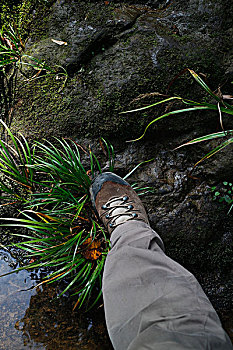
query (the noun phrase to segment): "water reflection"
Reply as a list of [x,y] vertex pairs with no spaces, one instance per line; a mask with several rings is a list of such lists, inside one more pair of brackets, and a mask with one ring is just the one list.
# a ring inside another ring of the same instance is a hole
[[46,349],[107,349],[111,349],[112,348],[108,339],[104,322],[103,312],[100,309],[98,312],[94,311],[88,314],[82,314],[78,311],[71,311],[75,301],[73,301],[63,298],[51,301],[57,294],[56,288],[52,286],[42,288],[44,289],[37,290],[37,294],[31,297],[29,306],[26,311],[24,316],[21,321],[23,325],[21,329],[23,336],[25,345],[37,344],[41,342],[46,345]]
[[[25,349],[22,338],[15,326],[16,321],[21,319],[24,315],[25,311],[29,305],[31,296],[36,293],[33,291],[21,291],[30,287],[31,287],[32,283],[29,273],[22,271],[22,272],[12,275],[7,276],[0,279],[0,306],[1,310],[0,317],[0,349]],[[12,269],[10,266],[15,263],[8,252],[0,252],[0,274],[9,273]]]
[[[21,272],[0,278],[0,350],[44,349],[51,350],[109,350],[113,349],[107,334],[104,318],[103,308],[84,314],[81,313],[77,310],[71,311],[76,301],[65,297],[56,300],[58,292],[56,285],[52,285],[26,290],[36,284],[37,274],[23,271]],[[0,275],[9,272],[15,267],[16,263],[9,253],[0,250]],[[230,336],[233,338],[232,323],[233,313],[226,313],[221,316],[224,325]]]
[[[78,310],[72,311],[73,306],[76,300],[65,298],[55,299],[58,293],[56,287],[52,285],[34,290],[26,290],[36,283],[31,279],[32,275],[25,271],[24,271],[4,277],[0,279],[0,306],[1,310],[0,319],[0,349],[9,350],[34,349],[61,350],[73,350],[77,349],[94,350],[108,350],[112,348],[106,329],[104,320],[103,309],[101,308],[97,311],[93,311],[87,314],[81,314]],[[0,251],[0,274],[6,273],[12,270],[10,266],[14,261],[8,252]]]

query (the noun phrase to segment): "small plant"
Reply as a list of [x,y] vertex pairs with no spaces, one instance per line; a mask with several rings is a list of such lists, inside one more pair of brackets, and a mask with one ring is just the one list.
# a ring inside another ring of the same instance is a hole
[[[51,75],[55,77],[55,79],[62,82],[59,89],[59,93],[64,87],[68,78],[68,74],[65,68],[58,66],[50,67],[45,61],[29,55],[25,54],[25,46],[18,29],[14,23],[14,26],[3,27],[0,31],[0,119],[2,119],[8,127],[10,127],[14,116],[15,99],[16,95],[18,78],[20,72],[27,82],[33,80],[41,78],[47,75]],[[1,137],[2,140],[7,141],[7,134],[3,134],[6,129],[2,128]],[[26,73],[26,70],[22,68],[26,66],[30,68],[30,73]]]
[[[1,218],[2,226],[19,227],[28,228],[28,234],[16,233],[15,235],[20,237],[20,242],[13,245],[27,252],[28,264],[16,270],[41,268],[42,267],[48,268],[50,272],[42,283],[50,283],[66,278],[67,284],[61,295],[72,287],[74,295],[78,295],[78,303],[79,307],[90,301],[92,290],[101,285],[101,275],[105,259],[110,247],[109,240],[106,236],[105,231],[98,222],[90,202],[89,189],[92,179],[97,172],[102,172],[100,162],[90,149],[86,150],[74,141],[68,139],[56,140],[56,145],[50,142],[36,143],[30,147],[23,135],[14,136],[6,125],[2,122],[10,137],[11,145],[7,145],[5,141],[0,141],[0,169],[2,174],[0,180],[0,190],[5,194],[1,196],[2,205],[10,205],[17,203],[22,207],[17,218]],[[113,172],[114,162],[114,154],[112,146],[103,139],[101,143],[105,149],[109,159],[109,170]],[[100,287],[98,295],[93,302],[94,305],[102,293]],[[82,162],[80,152],[85,156],[85,168]]]
[[4,67],[8,65],[11,65],[20,61],[23,55],[23,52],[25,47],[20,36],[19,32],[14,30],[12,26],[9,26],[9,28],[3,28],[0,32],[0,67]]
[[223,203],[223,202],[227,203],[230,207],[228,211],[228,215],[229,214],[233,207],[233,184],[230,182],[224,181],[223,184],[224,187],[220,189],[215,186],[214,185],[211,189],[214,195],[213,199],[218,201],[219,203]]
[[[16,65],[22,54],[22,50],[25,49],[18,31],[17,34],[11,26],[7,29],[0,30],[0,118],[10,127],[13,118],[14,110],[15,97],[18,74],[18,68]],[[6,142],[6,136],[3,128],[3,132],[1,132],[1,139],[4,139]]]
[[22,66],[28,66],[37,72],[32,76],[26,80],[31,80],[36,78],[43,77],[42,73],[50,74],[56,76],[64,76],[66,81],[68,77],[67,71],[61,66],[56,66],[52,67],[47,64],[45,60],[41,60],[25,53],[25,45],[22,40],[19,31],[15,25],[4,28],[0,31],[0,70],[3,69],[8,68],[8,70],[11,68],[18,68],[23,75],[25,75],[24,71],[22,71]]
[[[1,226],[17,228],[17,233],[13,234],[19,238],[19,242],[12,244],[27,253],[28,263],[11,273],[24,269],[46,268],[50,272],[40,284],[57,282],[64,278],[67,284],[61,295],[70,290],[79,297],[76,306],[89,305],[93,306],[101,295],[101,282],[104,263],[110,247],[110,242],[104,229],[99,222],[92,208],[89,192],[91,182],[95,175],[102,172],[101,163],[91,149],[85,149],[76,142],[69,139],[55,139],[55,143],[47,141],[43,143],[37,141],[31,147],[21,133],[18,138],[13,135],[5,123],[0,121],[9,134],[11,145],[0,140],[0,186],[2,206],[17,204],[21,207],[17,218],[1,218]],[[108,162],[108,170],[113,172],[115,154],[112,146],[102,138],[100,144]],[[152,190],[148,187],[141,188],[134,183],[134,188],[142,194]],[[143,162],[133,169],[125,178],[132,174]],[[18,231],[21,228],[27,229],[27,233]]]
[[[194,101],[177,96],[169,97],[167,98],[147,106],[140,108],[123,112],[121,113],[130,113],[139,111],[143,111],[149,108],[155,107],[159,105],[173,101],[179,101],[186,106],[185,108],[171,111],[160,116],[149,123],[143,133],[140,137],[131,141],[136,141],[142,139],[150,126],[154,123],[164,118],[178,114],[183,113],[200,110],[206,111],[207,110],[212,110],[216,111],[219,115],[220,123],[222,130],[221,132],[214,133],[197,138],[194,139],[178,147],[177,148],[205,141],[208,141],[219,138],[223,138],[225,140],[223,142],[204,156],[201,160],[196,163],[194,167],[204,160],[212,156],[233,142],[233,130],[224,130],[223,125],[222,116],[222,112],[233,116],[233,106],[224,101],[223,97],[219,96],[220,95],[214,93],[198,75],[192,70],[188,69],[192,76],[203,89],[207,92],[209,96],[215,100],[215,103],[201,102]],[[156,93],[157,96],[162,94]],[[232,96],[229,97],[232,98]]]

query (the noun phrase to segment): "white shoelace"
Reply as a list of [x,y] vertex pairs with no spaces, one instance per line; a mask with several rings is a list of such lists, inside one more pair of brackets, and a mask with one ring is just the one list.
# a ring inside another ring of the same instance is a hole
[[130,220],[132,220],[138,217],[137,211],[138,210],[134,209],[133,202],[129,201],[129,197],[125,195],[126,196],[120,197],[114,197],[112,198],[105,204],[101,207],[106,211],[101,215],[101,219],[104,215],[107,220],[107,224],[110,228],[114,228],[121,224]]

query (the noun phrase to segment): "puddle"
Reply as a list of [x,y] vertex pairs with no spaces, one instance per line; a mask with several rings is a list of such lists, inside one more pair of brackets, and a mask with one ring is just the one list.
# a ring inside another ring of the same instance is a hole
[[[78,310],[72,311],[73,306],[76,301],[66,297],[55,299],[58,293],[57,287],[52,284],[48,286],[27,290],[36,284],[37,274],[25,271],[0,278],[0,350],[23,350],[27,349],[66,350],[109,350],[113,349],[107,334],[104,318],[103,307],[85,314]],[[10,272],[16,263],[9,253],[0,250],[0,274]],[[223,325],[232,339],[233,335],[232,325],[233,313],[228,313],[222,316]]]
[[[0,350],[40,349],[55,350],[111,350],[112,348],[106,329],[104,319],[103,308],[91,312],[87,314],[82,314],[79,310],[71,311],[74,303],[65,297],[58,299],[54,299],[58,292],[55,286],[51,285],[46,287],[41,287],[36,289],[26,290],[36,284],[36,275],[23,270],[21,272],[0,278]],[[10,254],[4,251],[0,251],[0,274],[6,273],[12,270],[11,266],[15,263]]]

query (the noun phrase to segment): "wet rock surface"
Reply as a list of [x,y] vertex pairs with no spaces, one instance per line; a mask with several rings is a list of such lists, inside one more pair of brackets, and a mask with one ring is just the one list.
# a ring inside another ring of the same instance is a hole
[[[103,136],[111,141],[116,151],[116,173],[124,175],[141,161],[154,158],[151,162],[141,166],[129,181],[151,186],[155,192],[143,198],[152,226],[164,239],[167,254],[193,272],[222,318],[226,319],[232,309],[233,292],[232,261],[232,215],[226,215],[228,209],[213,201],[210,187],[226,180],[232,181],[233,162],[231,146],[212,159],[202,164],[190,174],[194,164],[217,143],[173,150],[177,146],[195,137],[220,130],[218,113],[195,113],[165,119],[150,128],[143,140],[132,144],[124,141],[140,136],[148,122],[165,111],[164,106],[143,113],[119,114],[123,110],[146,105],[155,101],[153,96],[131,103],[139,94],[157,92],[166,93],[169,82],[184,68],[189,67],[202,74],[214,90],[221,84],[225,94],[232,93],[232,69],[233,49],[231,37],[232,5],[222,1],[209,0],[128,2],[122,3],[115,1],[106,2],[61,0],[56,2],[40,23],[40,30],[33,30],[27,44],[27,51],[52,65],[63,65],[70,76],[63,87],[63,80],[48,77],[21,84],[15,109],[14,130],[23,132],[30,139],[55,136],[72,138],[95,147],[98,137]],[[180,94],[197,99],[203,96],[199,87],[186,76],[181,76],[170,88],[170,94]],[[224,128],[232,128],[232,122],[229,117],[224,117]],[[50,39],[65,41],[68,45],[59,46]]]
[[204,169],[200,167],[190,174],[198,154],[197,150],[190,150],[184,149],[180,151],[164,150],[163,145],[159,144],[154,147],[151,143],[142,146],[139,152],[134,149],[135,144],[129,146],[127,158],[126,151],[117,157],[116,166],[120,170],[122,165],[127,169],[132,168],[138,158],[145,159],[146,150],[150,149],[155,158],[152,162],[139,168],[130,181],[143,185],[145,183],[153,188],[154,194],[148,194],[142,199],[146,206],[152,227],[159,233],[164,241],[167,254],[193,272],[219,312],[232,309],[232,289],[233,285],[232,274],[232,248],[233,244],[232,229],[233,220],[231,215],[227,215],[227,206],[220,206],[219,203],[213,201],[212,184],[222,180],[226,174],[216,172],[214,181],[212,175],[213,160],[206,163]]

